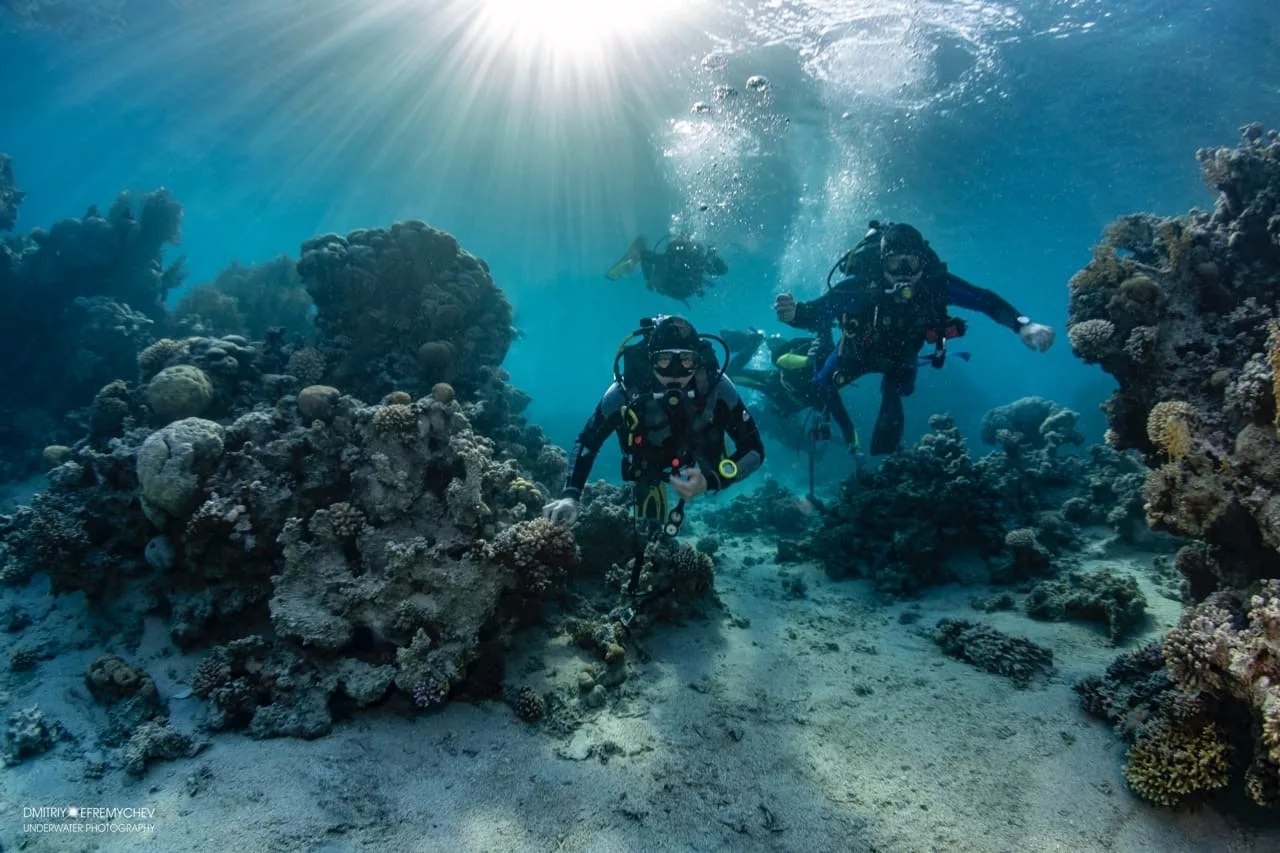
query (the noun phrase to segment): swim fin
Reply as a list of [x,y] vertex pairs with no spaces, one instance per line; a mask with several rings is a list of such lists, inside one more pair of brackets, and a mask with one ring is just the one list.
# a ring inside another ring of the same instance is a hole
[[637,237],[625,253],[605,274],[607,279],[615,281],[633,271],[641,260],[641,254],[647,245],[644,237]]

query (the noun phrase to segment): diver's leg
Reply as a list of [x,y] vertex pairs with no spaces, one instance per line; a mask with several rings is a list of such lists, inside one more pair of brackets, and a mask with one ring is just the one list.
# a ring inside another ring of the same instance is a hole
[[726,372],[734,379],[746,371],[746,365],[752,360],[764,337],[764,333],[754,330],[742,331],[730,329],[723,329],[718,333],[728,347],[730,354],[726,367]]
[[881,382],[881,403],[873,434],[871,452],[874,456],[896,452],[900,447],[905,425],[905,419],[902,397],[913,394],[918,367],[914,363],[901,365],[886,372]]
[[646,240],[641,236],[636,238],[628,249],[619,260],[614,263],[606,273],[606,277],[610,280],[616,280],[633,271],[640,262],[645,251]]
[[859,448],[859,441],[855,427],[839,392],[833,390],[827,402],[827,410],[840,430],[846,446],[852,452],[856,452]]

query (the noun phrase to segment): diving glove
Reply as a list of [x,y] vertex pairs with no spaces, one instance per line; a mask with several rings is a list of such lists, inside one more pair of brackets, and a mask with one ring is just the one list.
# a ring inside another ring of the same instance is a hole
[[1018,334],[1024,345],[1039,352],[1044,352],[1052,346],[1055,338],[1055,332],[1051,327],[1030,321],[1029,318],[1021,318],[1025,320],[1019,329]]
[[573,498],[561,498],[547,504],[544,508],[542,515],[554,524],[563,527],[572,527],[579,515],[579,502]]

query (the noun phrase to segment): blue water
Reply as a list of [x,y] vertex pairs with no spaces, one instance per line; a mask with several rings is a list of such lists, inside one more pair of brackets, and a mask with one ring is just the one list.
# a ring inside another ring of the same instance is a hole
[[[924,372],[908,408],[908,439],[922,432],[929,412],[951,410],[970,434],[984,410],[1027,394],[1047,395],[1082,412],[1090,439],[1100,438],[1107,379],[1074,359],[1065,341],[1066,285],[1110,219],[1136,210],[1171,215],[1214,204],[1193,157],[1198,147],[1233,144],[1245,122],[1280,126],[1280,9],[1271,0],[1103,2],[732,2],[617,4],[623,28],[565,36],[492,3],[367,0],[173,2],[57,0],[37,5],[38,19],[16,12],[32,5],[0,1],[0,151],[12,155],[19,186],[27,192],[17,228],[24,230],[108,205],[120,190],[168,187],[185,208],[182,245],[194,286],[230,264],[294,254],[308,236],[417,218],[455,234],[466,249],[486,259],[514,306],[521,337],[507,362],[514,382],[535,397],[530,416],[566,447],[607,383],[613,347],[641,316],[684,307],[645,290],[638,275],[612,284],[601,275],[639,232],[655,239],[674,224],[718,245],[731,272],[686,312],[703,330],[752,325],[781,331],[768,306],[780,289],[815,297],[831,264],[876,217],[919,225],[954,272],[1005,295],[1024,312],[1059,329],[1059,343],[1046,355],[1031,354],[1008,332],[976,317],[964,345],[973,361]],[[858,421],[870,425],[876,382],[848,391]],[[770,462],[778,472],[797,469],[799,458],[779,451]],[[768,77],[764,91],[747,89],[751,74]],[[716,85],[732,86],[738,96],[716,101]],[[598,473],[613,474],[613,462],[602,456]]]

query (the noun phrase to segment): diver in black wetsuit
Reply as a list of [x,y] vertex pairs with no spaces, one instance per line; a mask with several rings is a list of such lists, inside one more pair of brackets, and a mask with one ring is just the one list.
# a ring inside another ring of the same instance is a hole
[[[635,239],[625,254],[606,273],[607,279],[616,280],[629,273],[639,265],[649,289],[688,304],[688,299],[693,296],[704,296],[706,288],[713,284],[712,279],[727,274],[727,264],[717,254],[715,248],[687,237],[679,236],[662,238],[649,250],[645,237],[641,236]],[[656,251],[663,246],[663,252]]]
[[[578,501],[600,448],[610,432],[617,435],[623,454],[623,479],[634,483],[636,522],[674,537],[683,519],[683,503],[709,492],[718,492],[749,476],[763,463],[764,449],[756,424],[731,381],[717,363],[710,336],[702,336],[681,316],[665,316],[643,321],[640,329],[625,339],[615,359],[615,378],[582,430],[572,450],[562,497],[546,505],[543,514],[556,524],[572,525],[578,516]],[[669,484],[680,498],[674,511],[668,508],[666,488]],[[732,453],[725,444],[726,437],[732,441]],[[636,336],[641,341],[627,345]]]
[[[763,395],[773,413],[785,421],[811,408],[822,416],[810,424],[810,438],[817,440],[830,439],[830,428],[825,416],[829,416],[838,426],[848,451],[856,455],[859,451],[859,439],[853,423],[839,395],[830,395],[826,387],[817,383],[817,367],[823,364],[833,345],[829,335],[788,338],[781,335],[767,336],[754,328],[747,331],[722,330],[719,335],[729,346],[731,354],[726,371],[738,386],[755,389]],[[761,369],[748,366],[762,342],[769,350],[771,367]]]
[[[836,326],[842,334],[839,343],[817,370],[816,381],[827,392],[832,408],[842,386],[866,373],[882,373],[881,402],[871,444],[872,455],[890,453],[899,449],[904,427],[902,397],[913,393],[920,361],[942,368],[948,341],[966,333],[965,321],[947,314],[949,305],[978,311],[1016,332],[1025,345],[1043,353],[1055,341],[1053,328],[1031,321],[998,295],[951,274],[917,229],[909,225],[872,222],[867,236],[836,263],[827,279],[838,270],[846,276],[816,300],[798,303],[790,293],[778,294],[773,307],[778,318],[789,325],[822,333]],[[921,360],[918,353],[927,342],[934,346],[933,353]]]

